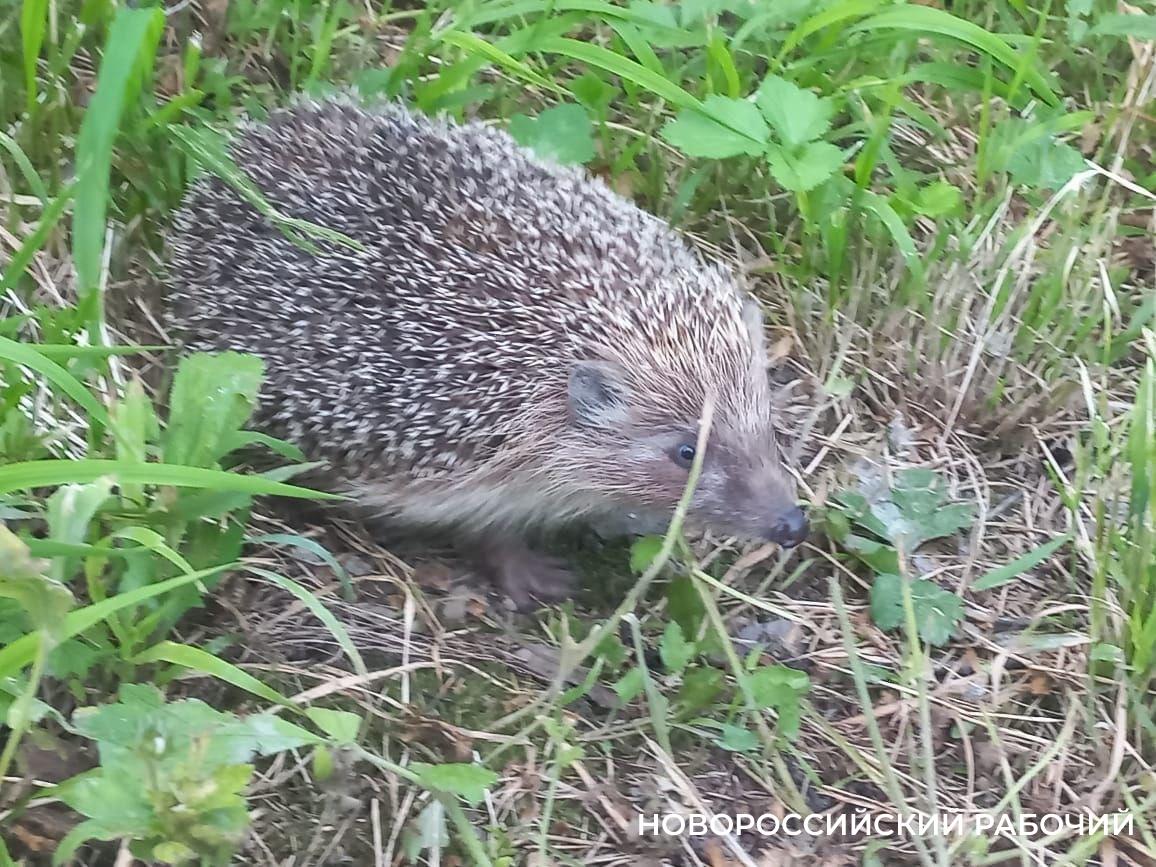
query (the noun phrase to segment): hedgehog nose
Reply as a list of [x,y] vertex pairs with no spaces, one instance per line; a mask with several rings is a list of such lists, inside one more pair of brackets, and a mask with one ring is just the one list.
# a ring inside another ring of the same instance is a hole
[[786,548],[794,547],[802,543],[806,538],[809,532],[809,526],[806,514],[800,507],[793,507],[774,522],[769,531],[769,539]]

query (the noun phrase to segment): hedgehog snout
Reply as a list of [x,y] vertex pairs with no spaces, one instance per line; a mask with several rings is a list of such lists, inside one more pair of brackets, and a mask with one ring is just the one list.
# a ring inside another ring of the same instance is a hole
[[806,512],[798,506],[793,506],[774,520],[767,532],[767,539],[786,548],[791,548],[803,543],[809,534],[809,522]]

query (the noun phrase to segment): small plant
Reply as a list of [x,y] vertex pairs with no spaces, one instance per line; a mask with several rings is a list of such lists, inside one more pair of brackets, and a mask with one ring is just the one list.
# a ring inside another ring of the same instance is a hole
[[223,865],[229,863],[249,824],[244,792],[254,771],[250,759],[318,742],[315,736],[269,712],[240,717],[216,710],[196,699],[167,703],[158,689],[148,684],[122,684],[117,703],[77,710],[71,722],[77,733],[96,742],[101,766],[60,784],[56,796],[86,818],[60,844],[54,863],[66,863],[84,841],[127,839],[136,858],[174,864]]
[[[970,504],[949,502],[941,477],[929,469],[914,468],[897,471],[892,486],[876,483],[869,492],[845,491],[836,497],[837,506],[826,513],[827,523],[833,539],[877,573],[871,592],[871,614],[879,628],[891,630],[901,627],[905,621],[904,580],[901,576],[914,568],[914,553],[925,542],[949,536],[970,525],[975,517]],[[918,578],[910,581],[908,589],[919,635],[924,641],[938,645],[948,642],[964,611],[961,600],[932,581]]]

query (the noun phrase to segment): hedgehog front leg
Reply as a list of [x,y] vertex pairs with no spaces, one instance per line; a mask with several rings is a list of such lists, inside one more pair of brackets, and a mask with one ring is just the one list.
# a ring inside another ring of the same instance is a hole
[[481,565],[495,583],[514,603],[519,611],[531,610],[538,604],[564,601],[572,595],[576,582],[575,576],[559,559],[542,554],[531,549],[522,541],[513,537],[502,537],[484,541],[479,545],[478,556]]

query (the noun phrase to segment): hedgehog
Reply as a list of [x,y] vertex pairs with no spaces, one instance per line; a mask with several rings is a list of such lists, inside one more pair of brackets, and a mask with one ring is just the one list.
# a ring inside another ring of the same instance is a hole
[[[212,175],[193,183],[169,232],[168,320],[189,351],[237,351],[259,355],[267,365],[256,417],[259,424],[326,466],[325,483],[393,526],[434,531],[463,547],[519,608],[566,598],[573,589],[572,571],[540,546],[541,535],[581,522],[667,521],[686,491],[707,400],[714,411],[686,519],[689,528],[792,547],[804,540],[809,526],[776,436],[760,306],[723,265],[706,260],[662,220],[644,211],[583,170],[542,160],[491,125],[424,116],[397,102],[369,105],[349,96],[299,101],[243,126],[230,142],[231,157],[269,207]],[[345,236],[347,242],[314,237],[307,244],[289,237],[271,214],[302,220]]]

